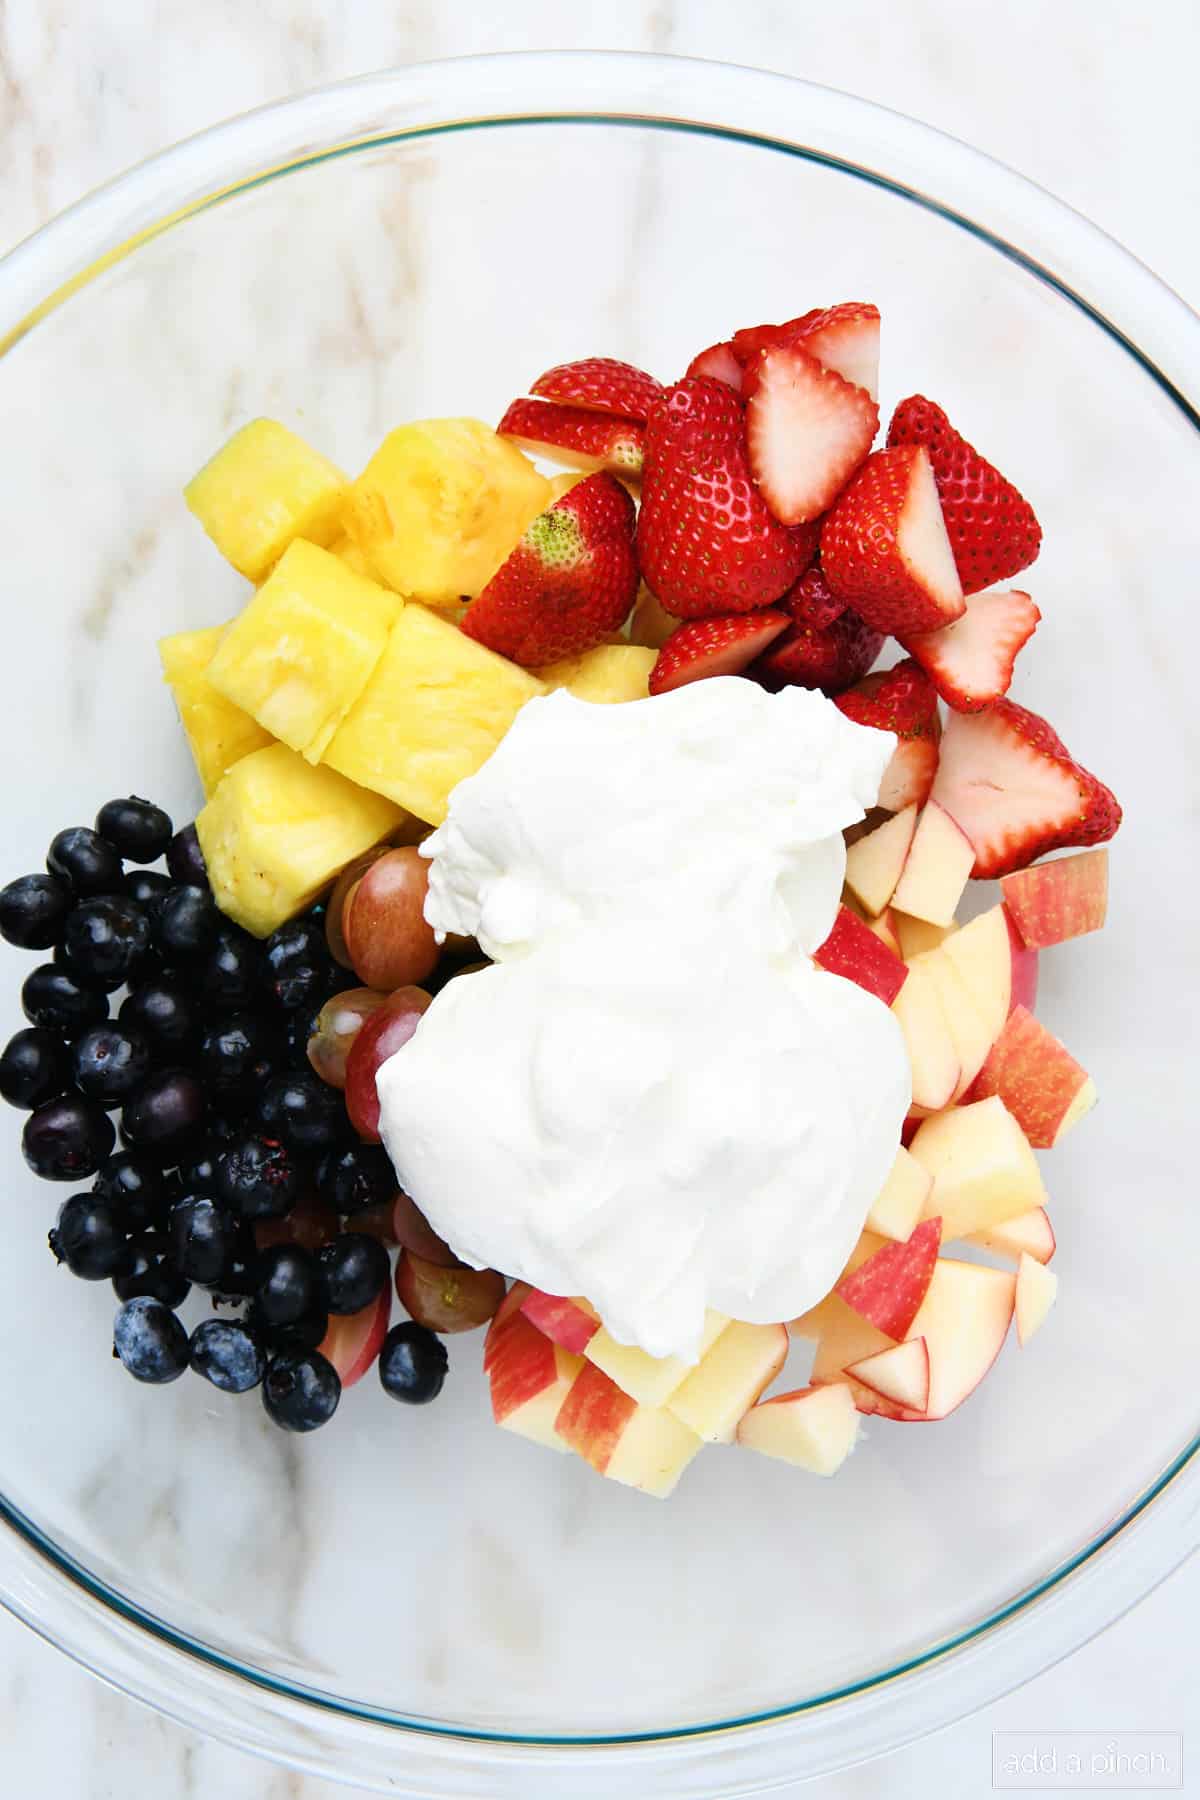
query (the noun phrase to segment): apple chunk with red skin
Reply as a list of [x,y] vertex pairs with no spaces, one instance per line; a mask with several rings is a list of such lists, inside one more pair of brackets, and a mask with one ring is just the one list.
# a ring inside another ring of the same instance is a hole
[[923,1336],[901,1342],[848,1366],[846,1373],[885,1399],[910,1412],[923,1413],[927,1410],[930,1390],[930,1365],[927,1343]]
[[865,1229],[888,1239],[902,1241],[910,1237],[921,1218],[924,1205],[932,1187],[932,1178],[904,1147],[900,1147],[888,1176],[865,1221]]
[[950,1103],[956,1093],[961,1077],[961,1064],[935,981],[919,961],[908,966],[908,978],[892,1002],[892,1009],[903,1033],[910,1066],[913,1105],[925,1112],[938,1112]]
[[905,984],[907,973],[905,966],[867,925],[843,904],[839,908],[832,931],[815,953],[814,959],[821,968],[852,981],[891,1006]]
[[569,1446],[556,1430],[556,1420],[571,1387],[583,1366],[582,1359],[550,1341],[517,1310],[513,1310],[493,1336],[488,1374],[495,1423],[546,1447],[565,1451]]
[[837,1282],[835,1292],[852,1310],[895,1341],[905,1339],[926,1295],[937,1258],[941,1237],[941,1221],[935,1217],[918,1225],[906,1242],[888,1242],[857,1269]]
[[1025,948],[1002,903],[981,914],[945,938],[939,949],[953,964],[980,1015],[989,1045],[998,1037],[1012,1008],[1020,1003],[1032,1010],[1036,1001],[1037,979],[1037,953]]
[[1023,1006],[1014,1009],[975,1079],[969,1095],[971,1101],[998,1095],[1035,1148],[1052,1148],[1097,1102],[1095,1083],[1064,1045]]
[[974,847],[956,822],[936,801],[930,800],[922,812],[893,899],[896,908],[907,915],[945,928],[951,925],[974,864]]
[[1011,1219],[976,1233],[968,1234],[966,1241],[978,1247],[1010,1258],[1016,1264],[1024,1252],[1043,1265],[1050,1262],[1056,1250],[1056,1239],[1046,1207],[1035,1207]]
[[582,1298],[555,1296],[536,1289],[530,1289],[521,1304],[521,1311],[543,1334],[570,1351],[581,1354],[600,1327],[599,1315]]
[[1023,1349],[1044,1322],[1057,1297],[1059,1276],[1027,1254],[1023,1254],[1018,1265],[1016,1284],[1015,1308],[1018,1342]]
[[998,1097],[957,1107],[923,1121],[911,1143],[911,1153],[934,1179],[924,1210],[927,1218],[940,1217],[943,1243],[989,1228],[1045,1202],[1047,1197],[1037,1160],[1020,1126]]
[[378,1359],[390,1320],[392,1297],[391,1284],[385,1284],[377,1299],[355,1314],[331,1316],[327,1332],[318,1349],[337,1371],[343,1389],[353,1386],[365,1375]]
[[959,1075],[952,1098],[958,1100],[965,1094],[983,1066],[993,1042],[990,1022],[985,1019],[956,965],[946,952],[944,944],[938,948],[925,952],[916,960],[935,985],[941,1002],[943,1014],[959,1064]]
[[523,1301],[530,1291],[529,1284],[518,1281],[509,1289],[490,1322],[485,1336],[482,1366],[485,1372],[489,1370],[499,1343],[516,1318],[520,1316]]
[[847,850],[845,882],[857,900],[872,915],[880,915],[890,902],[903,872],[917,826],[918,807],[911,804],[853,842]]
[[751,1407],[737,1428],[738,1442],[744,1447],[823,1476],[832,1476],[853,1450],[859,1431],[857,1412],[844,1386],[809,1387],[776,1397]]
[[1108,892],[1108,849],[1101,848],[1035,865],[1001,879],[1001,891],[1023,943],[1031,950],[1052,946],[1102,929],[1106,920]]
[[[561,1405],[554,1425],[559,1436],[600,1474],[659,1498],[671,1493],[687,1465],[701,1448],[702,1440],[667,1409],[640,1405],[596,1366],[584,1361]],[[570,1355],[555,1346],[558,1355]]]
[[790,1347],[787,1327],[782,1324],[764,1325],[731,1321],[667,1402],[669,1410],[705,1442],[732,1442],[738,1422],[782,1369]]

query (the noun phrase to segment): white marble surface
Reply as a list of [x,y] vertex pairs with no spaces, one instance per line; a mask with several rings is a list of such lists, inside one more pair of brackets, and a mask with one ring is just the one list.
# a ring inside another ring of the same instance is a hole
[[[1195,302],[1200,296],[1200,150],[1192,91],[1200,48],[1200,16],[1193,0],[1153,0],[1141,9],[1099,0],[1012,0],[1003,9],[974,0],[844,0],[836,7],[807,0],[627,0],[601,7],[558,0],[511,0],[494,23],[454,0],[385,7],[363,0],[270,0],[256,8],[215,0],[200,9],[177,1],[10,0],[0,7],[0,140],[7,178],[0,193],[0,246],[13,242],[94,184],[164,144],[229,114],[305,86],[414,57],[540,46],[655,48],[767,66],[853,89],[967,137],[1043,182],[1107,227]],[[0,1793],[177,1800],[215,1792],[225,1800],[332,1800],[338,1788],[266,1768],[191,1736],[103,1689],[0,1614]],[[1193,1564],[1089,1648],[985,1714],[880,1764],[806,1789],[820,1800],[863,1795],[982,1795],[990,1789],[990,1732],[1021,1728],[1194,1730],[1200,1725],[1195,1678],[1195,1620],[1200,1600],[1200,1568]]]

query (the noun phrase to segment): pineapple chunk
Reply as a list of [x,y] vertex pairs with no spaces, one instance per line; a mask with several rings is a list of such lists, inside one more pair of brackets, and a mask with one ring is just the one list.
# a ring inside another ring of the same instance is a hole
[[547,692],[542,681],[464,635],[459,629],[421,606],[407,605],[401,613],[374,674],[327,749],[324,762],[363,787],[381,793],[431,825],[443,822],[453,786],[482,767],[527,699]]
[[350,860],[392,834],[405,820],[400,810],[376,794],[365,792],[328,768],[312,766],[284,744],[276,744],[243,758],[226,776],[195,822],[214,895],[223,912],[257,936],[264,937],[312,903]]
[[288,549],[224,638],[208,669],[208,680],[215,689],[254,718],[275,737],[316,763],[377,665],[403,601],[378,584],[354,573],[326,550],[298,539]]
[[551,485],[514,445],[477,420],[467,418],[429,420],[402,426],[388,436],[349,490],[344,515],[346,530],[364,552],[376,577],[402,594],[433,606],[450,606],[479,593],[516,546],[529,522],[550,504]]
[[594,703],[617,703],[646,698],[648,694],[648,679],[657,659],[656,650],[624,644],[606,644],[539,670],[538,675],[550,689],[565,687],[580,699]]
[[221,626],[176,634],[160,639],[158,648],[166,680],[172,690],[179,715],[206,797],[211,795],[226,772],[245,756],[272,743],[271,736],[250,715],[224,697],[208,681],[206,671],[229,626]]
[[374,579],[370,565],[364,553],[350,537],[344,533],[329,543],[328,550],[352,572],[368,579]]
[[239,430],[191,480],[183,492],[187,504],[223,555],[243,574],[256,583],[262,579],[294,538],[303,537],[324,546],[339,533],[341,508],[348,488],[345,474],[278,421],[260,417]]

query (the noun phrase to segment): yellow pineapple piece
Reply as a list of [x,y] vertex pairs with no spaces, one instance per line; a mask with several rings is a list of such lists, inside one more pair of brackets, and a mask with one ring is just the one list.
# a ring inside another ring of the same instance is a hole
[[544,682],[465,636],[455,625],[412,603],[401,612],[376,671],[325,752],[325,763],[361,785],[381,793],[434,826],[445,818],[451,788],[484,764],[527,699],[546,692]]
[[345,529],[365,554],[377,578],[400,593],[431,606],[446,607],[478,594],[517,545],[528,523],[550,504],[551,485],[515,446],[476,419],[427,419],[391,431],[349,491],[344,513]]
[[309,907],[349,861],[393,833],[405,823],[402,811],[380,796],[361,789],[328,768],[311,765],[286,745],[276,744],[243,758],[224,778],[197,818],[196,827],[214,895],[223,912],[257,936],[266,937],[285,921]]
[[294,538],[302,537],[324,546],[339,533],[341,508],[347,489],[347,476],[280,422],[261,417],[237,431],[184,488],[185,501],[223,555],[242,573],[256,583],[262,579]]
[[329,551],[333,555],[354,573],[369,579],[374,579],[373,573],[365,554],[353,540],[344,532],[328,545]]
[[566,659],[537,671],[540,677],[550,689],[565,687],[582,700],[597,703],[617,703],[646,698],[648,694],[648,679],[657,659],[657,652],[652,649],[622,643],[601,645],[577,657]]
[[165,678],[172,690],[187,740],[206,796],[211,794],[227,771],[243,757],[272,743],[271,735],[248,714],[216,690],[207,679],[206,670],[229,626],[222,626],[180,633],[160,639],[158,648]]
[[207,671],[210,684],[273,735],[315,764],[366,684],[381,655],[403,601],[378,584],[351,572],[335,555],[304,540],[294,541],[223,639]]

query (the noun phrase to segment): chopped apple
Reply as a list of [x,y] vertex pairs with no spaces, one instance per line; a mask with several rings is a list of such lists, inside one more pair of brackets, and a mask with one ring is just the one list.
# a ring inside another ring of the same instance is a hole
[[530,1291],[529,1285],[523,1282],[516,1282],[509,1290],[489,1323],[485,1337],[483,1355],[483,1369],[487,1373],[494,1359],[497,1345],[514,1318],[520,1314],[523,1301]]
[[918,956],[938,948],[956,927],[936,925],[925,920],[913,918],[903,913],[897,908],[892,908],[891,912],[900,946],[900,951],[905,961],[912,962]]
[[853,981],[891,1006],[906,984],[907,972],[904,965],[845,904],[841,904],[831,934],[814,954],[814,960],[827,971]]
[[1037,955],[1024,947],[1002,903],[981,914],[946,938],[941,948],[954,965],[976,1006],[991,1044],[998,1037],[1013,1006],[1019,1003],[1032,1008],[1036,997]]
[[[660,1407],[672,1396],[696,1366],[678,1355],[657,1359],[640,1348],[619,1343],[603,1326],[588,1339],[584,1352],[589,1362],[601,1370],[626,1393],[641,1404],[650,1407]],[[706,1314],[700,1349],[700,1360],[717,1341],[729,1323],[726,1315],[710,1310]]]
[[1015,1309],[1018,1343],[1023,1349],[1043,1323],[1055,1302],[1058,1288],[1058,1275],[1027,1253],[1023,1253],[1019,1261],[1016,1278]]
[[965,1094],[982,1068],[991,1048],[990,1023],[985,1020],[955,963],[940,949],[925,953],[920,960],[922,966],[932,978],[937,989],[945,1017],[960,1065],[960,1072],[954,1095],[956,1101]]
[[944,1258],[937,1262],[926,1298],[911,1329],[911,1337],[924,1336],[930,1360],[930,1395],[925,1413],[905,1411],[900,1416],[907,1422],[934,1421],[945,1417],[967,1398],[993,1364],[1003,1344],[1014,1311],[1016,1279],[1012,1273]]
[[846,1373],[879,1395],[910,1412],[923,1414],[928,1407],[930,1390],[930,1362],[926,1339],[922,1336],[901,1342],[849,1366]]
[[1096,1084],[1060,1041],[1023,1006],[1015,1008],[975,1078],[969,1096],[975,1100],[997,1095],[1017,1120],[1032,1146],[1039,1148],[1052,1148],[1097,1102]]
[[[790,1334],[815,1341],[821,1337],[846,1309],[833,1290],[806,1312],[787,1322]],[[870,1229],[864,1229],[839,1276],[839,1281],[855,1271],[887,1241],[885,1237]]]
[[582,1353],[600,1327],[599,1316],[586,1300],[578,1297],[563,1297],[551,1295],[537,1289],[530,1289],[521,1303],[521,1311],[535,1326],[554,1342],[573,1352]]
[[1050,1263],[1056,1249],[1056,1239],[1047,1210],[1039,1206],[980,1232],[968,1234],[966,1241],[988,1251],[1011,1258],[1016,1263],[1025,1252],[1042,1264]]
[[343,1389],[353,1386],[365,1375],[378,1359],[389,1326],[392,1298],[392,1284],[387,1282],[375,1300],[356,1314],[330,1316],[328,1331],[318,1348],[338,1373]]
[[731,1321],[667,1402],[669,1410],[702,1439],[709,1442],[732,1442],[739,1421],[783,1367],[790,1346],[786,1325],[765,1325]]
[[903,1241],[909,1238],[921,1218],[924,1206],[932,1187],[932,1176],[902,1145],[898,1150],[890,1172],[866,1219],[866,1228],[886,1239]]
[[823,1476],[833,1475],[853,1450],[859,1429],[857,1413],[848,1390],[843,1385],[822,1388],[812,1387],[776,1397],[752,1407],[738,1426],[737,1441],[747,1448]]
[[547,1447],[566,1451],[569,1443],[556,1431],[556,1421],[573,1384],[584,1367],[583,1359],[546,1339],[518,1310],[510,1313],[500,1331],[491,1333],[491,1360],[488,1368],[493,1414],[497,1424]]
[[1031,866],[1001,879],[1002,894],[1024,945],[1032,950],[1048,947],[1102,929],[1106,919],[1108,890],[1108,850],[1102,847],[1087,852]]
[[941,1217],[943,1243],[1003,1222],[1046,1202],[1046,1193],[1036,1158],[1020,1126],[998,1097],[990,1098],[943,1112],[922,1122],[913,1139],[910,1152],[934,1178],[923,1212],[927,1218]]
[[918,807],[913,803],[852,843],[847,852],[845,881],[869,914],[880,915],[890,902],[905,866],[917,827]]
[[[702,1440],[668,1410],[640,1405],[596,1366],[583,1361],[558,1413],[555,1428],[562,1440],[602,1475],[657,1497],[665,1497],[673,1490],[685,1468],[701,1447]],[[558,1356],[570,1354],[555,1346]]]
[[846,1372],[851,1366],[895,1346],[893,1340],[863,1319],[834,1293],[822,1304],[822,1326],[809,1378],[812,1385],[843,1383],[849,1386],[857,1410],[863,1413],[895,1418],[902,1416],[903,1408]]
[[936,984],[929,972],[917,962],[908,968],[908,978],[892,1002],[892,1009],[904,1034],[912,1075],[912,1098],[915,1105],[935,1113],[950,1103],[959,1085],[961,1066]]
[[897,959],[903,960],[903,956],[897,926],[898,914],[888,905],[878,916],[866,921],[869,929]]
[[840,1279],[834,1291],[856,1313],[895,1341],[905,1339],[925,1297],[937,1258],[941,1235],[941,1222],[936,1217],[920,1223],[905,1242],[888,1242],[851,1274]]
[[909,916],[947,927],[951,924],[974,865],[974,847],[956,822],[936,801],[930,800],[922,811],[894,897],[896,907]]

